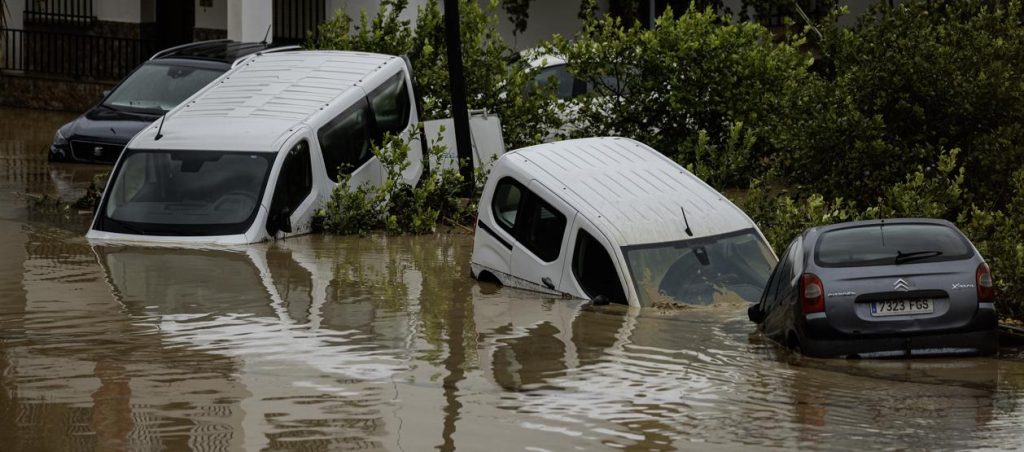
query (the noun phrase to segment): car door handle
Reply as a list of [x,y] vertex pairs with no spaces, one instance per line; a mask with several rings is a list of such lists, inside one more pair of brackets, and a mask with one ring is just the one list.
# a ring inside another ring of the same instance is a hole
[[549,289],[554,290],[555,286],[552,281],[550,277],[543,277],[542,279],[542,283]]

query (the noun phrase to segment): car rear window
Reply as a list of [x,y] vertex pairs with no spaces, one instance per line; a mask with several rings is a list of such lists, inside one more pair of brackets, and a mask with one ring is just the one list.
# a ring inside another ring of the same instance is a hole
[[905,224],[868,225],[834,230],[823,233],[818,242],[815,252],[815,261],[819,266],[832,267],[886,265],[933,262],[965,259],[973,256],[973,251],[967,239],[957,231],[947,226],[935,224]]

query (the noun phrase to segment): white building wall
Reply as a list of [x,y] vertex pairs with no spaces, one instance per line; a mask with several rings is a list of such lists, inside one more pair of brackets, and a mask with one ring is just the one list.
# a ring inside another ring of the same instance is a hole
[[7,23],[7,27],[11,29],[23,29],[23,12],[25,8],[25,0],[5,0],[8,10]]
[[[498,29],[508,44],[517,50],[533,47],[555,34],[571,37],[582,26],[582,22],[578,17],[580,2],[575,0],[549,0],[531,2],[527,29],[519,35],[513,35],[514,26],[503,9],[499,6],[495,12],[499,18]],[[358,20],[361,11],[365,10],[371,20],[379,9],[379,2],[375,0],[326,0],[326,19],[330,20],[338,10]],[[410,0],[408,8],[400,15],[401,19],[408,20],[415,26],[417,8],[428,4],[427,0]],[[607,10],[608,0],[598,0],[598,7],[603,10]],[[489,8],[490,0],[477,0],[482,8]],[[438,0],[438,6],[443,9],[443,0]]]
[[[358,21],[361,11],[365,10],[369,18],[372,20],[379,8],[379,1],[375,0],[325,0],[325,6],[326,10],[325,19],[328,20],[332,19],[339,10],[344,14],[346,14]],[[413,26],[415,26],[416,12],[418,7],[423,6],[427,4],[427,0],[409,0],[409,4],[405,11],[400,15],[401,19],[410,21]],[[439,0],[439,6],[443,6],[442,0]]]
[[272,38],[272,34],[266,35],[272,20],[272,0],[227,0],[227,37],[233,40],[245,42],[260,42],[266,37],[269,42]]
[[[859,17],[873,4],[879,0],[839,0],[838,3],[848,8],[849,13],[839,18],[839,26],[850,27],[855,25]],[[738,20],[742,7],[743,0],[723,0],[723,8],[732,11],[734,20]],[[754,11],[751,8],[747,13],[753,15]],[[898,3],[901,1],[897,0],[893,3]]]
[[204,7],[200,6],[200,0],[193,0],[196,2],[195,11],[195,28],[210,29],[227,30],[227,2],[224,0],[213,0],[211,7]]
[[143,22],[141,0],[94,0],[94,13],[98,20],[106,21],[138,23]]
[[[535,1],[530,3],[526,29],[518,34],[513,33],[515,29],[506,12],[499,6],[495,12],[498,17],[498,29],[508,44],[516,50],[522,50],[538,46],[541,42],[550,40],[552,36],[558,34],[570,39],[582,26],[583,22],[578,16],[580,8],[580,1]],[[486,10],[490,4],[490,0],[478,0],[480,6]],[[599,1],[598,6],[603,10],[607,9],[607,1]]]

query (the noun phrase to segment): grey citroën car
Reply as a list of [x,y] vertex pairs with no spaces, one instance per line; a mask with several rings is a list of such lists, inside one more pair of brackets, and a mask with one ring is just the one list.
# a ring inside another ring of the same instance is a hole
[[791,243],[775,268],[759,302],[748,309],[749,316],[769,338],[810,356],[829,357],[873,357],[962,354],[994,354],[998,339],[993,282],[988,266],[970,241],[949,221],[928,219],[891,219],[844,223],[807,229]]

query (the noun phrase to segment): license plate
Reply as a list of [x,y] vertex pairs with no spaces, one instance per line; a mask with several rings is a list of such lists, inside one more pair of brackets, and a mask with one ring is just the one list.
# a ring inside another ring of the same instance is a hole
[[928,299],[907,299],[903,300],[891,300],[875,302],[871,302],[871,316],[877,316],[911,315],[916,314],[932,313],[934,309],[932,300]]

